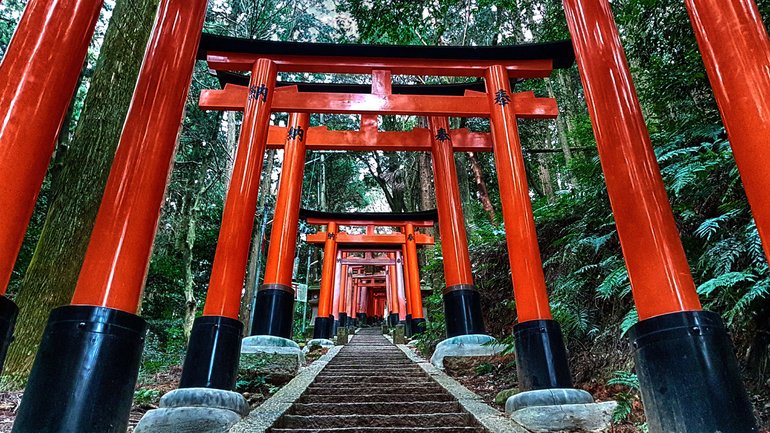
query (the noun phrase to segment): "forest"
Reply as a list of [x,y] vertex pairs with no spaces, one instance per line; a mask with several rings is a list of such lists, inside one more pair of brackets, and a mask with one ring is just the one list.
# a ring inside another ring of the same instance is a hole
[[[770,423],[770,273],[684,4],[681,0],[613,0],[612,5],[684,247],[704,308],[720,313],[728,325],[756,413],[765,429]],[[556,71],[550,79],[517,82],[516,89],[557,98],[560,114],[557,120],[521,120],[519,125],[542,258],[554,317],[564,330],[576,385],[621,401],[614,420],[632,431],[645,429],[626,331],[638,320],[609,202],[577,66]],[[9,288],[9,295],[20,307],[21,315],[3,374],[3,388],[10,392],[24,387],[50,310],[70,302],[157,8],[159,0],[107,0],[62,129]],[[180,368],[193,321],[202,311],[237,142],[241,113],[201,111],[196,104],[201,90],[220,86],[203,61],[197,63],[141,304],[141,315],[150,323],[141,378]],[[266,40],[340,43],[486,46],[552,41],[570,38],[561,0],[209,0],[205,31],[216,34]],[[430,153],[307,151],[301,207],[332,212],[408,212],[434,209],[433,178]],[[488,333],[510,344],[516,313],[500,202],[493,154],[458,152],[455,158],[476,287],[480,290]],[[248,317],[262,269],[282,160],[282,151],[269,150],[265,158],[241,317]],[[420,336],[420,350],[428,354],[445,335],[441,295],[444,286],[441,250],[438,245],[421,253],[422,284],[435,290],[426,301],[430,315],[426,333]],[[322,250],[302,242],[302,236],[317,228],[300,226],[294,280],[319,285]],[[510,364],[504,361],[470,367],[472,381],[492,381],[496,392],[514,385]],[[4,54],[27,1],[7,0],[0,3],[0,58]],[[357,129],[358,116],[313,114],[309,123],[336,129]],[[425,125],[425,119],[412,116],[381,117],[381,130],[398,131]],[[489,132],[488,119],[451,119],[451,126]],[[319,81],[322,75],[281,73],[282,81]],[[295,337],[304,339],[302,304],[296,304]],[[338,75],[334,82],[366,83],[370,76]],[[756,0],[766,26],[770,21],[770,0]],[[397,83],[427,83],[423,76],[397,76]],[[156,399],[153,389],[137,393],[137,399]],[[277,114],[271,122],[285,127],[287,115]]]

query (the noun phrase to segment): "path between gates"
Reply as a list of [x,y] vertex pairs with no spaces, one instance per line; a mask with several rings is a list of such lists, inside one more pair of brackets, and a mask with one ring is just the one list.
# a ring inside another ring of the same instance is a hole
[[309,377],[299,377],[294,390],[289,384],[230,432],[239,433],[267,431],[271,433],[382,432],[395,433],[422,432],[470,433],[493,432],[523,432],[498,412],[483,403],[480,398],[438,371],[417,363],[418,358],[408,355],[382,335],[379,328],[360,329],[346,347],[333,349],[332,358],[316,372],[308,371]]

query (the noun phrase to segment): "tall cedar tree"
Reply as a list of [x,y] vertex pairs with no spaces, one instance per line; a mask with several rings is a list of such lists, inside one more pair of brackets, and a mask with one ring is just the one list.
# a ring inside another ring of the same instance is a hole
[[156,12],[160,0],[117,0],[105,37],[75,134],[64,159],[62,171],[56,177],[49,211],[32,259],[27,269],[16,299],[21,311],[15,334],[15,340],[10,349],[5,369],[7,385],[12,387],[22,385],[29,374],[49,313],[53,308],[69,303],[75,288],[108,175],[134,88]]

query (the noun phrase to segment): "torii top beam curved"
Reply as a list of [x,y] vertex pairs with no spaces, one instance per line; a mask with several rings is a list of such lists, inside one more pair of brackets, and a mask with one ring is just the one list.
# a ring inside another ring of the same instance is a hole
[[448,76],[484,76],[488,67],[495,65],[503,65],[511,77],[518,78],[547,77],[554,68],[568,68],[574,63],[574,53],[571,41],[565,41],[507,46],[479,47],[372,45],[282,42],[235,38],[204,33],[200,41],[199,59],[206,59],[213,70],[247,71],[258,58],[269,58],[275,62],[280,72],[367,74],[379,69],[388,69],[394,74]]

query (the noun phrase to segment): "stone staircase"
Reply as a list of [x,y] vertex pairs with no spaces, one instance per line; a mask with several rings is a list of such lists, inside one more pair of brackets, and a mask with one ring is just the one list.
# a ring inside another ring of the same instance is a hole
[[487,432],[460,405],[457,401],[399,349],[387,340],[377,329],[362,329],[318,375],[302,396],[268,431],[274,433],[322,433],[331,432],[354,433],[374,432],[399,433],[425,432],[476,433]]

